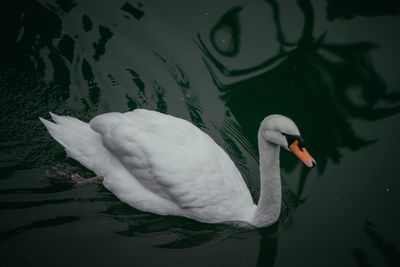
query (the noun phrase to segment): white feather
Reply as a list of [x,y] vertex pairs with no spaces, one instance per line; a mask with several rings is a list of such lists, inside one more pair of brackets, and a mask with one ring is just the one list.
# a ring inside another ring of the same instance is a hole
[[[204,222],[214,223],[232,221],[243,221],[259,226],[266,223],[260,223],[261,218],[257,213],[257,206],[253,202],[249,191],[238,170],[230,158],[221,147],[216,144],[210,137],[188,121],[153,111],[138,109],[132,112],[122,113],[108,113],[95,117],[88,124],[71,117],[51,114],[54,123],[40,118],[54,139],[64,146],[69,156],[77,160],[100,176],[104,176],[104,186],[112,192],[122,201],[134,207],[144,211],[165,215],[176,215],[183,216]],[[280,207],[280,203],[273,203],[275,212]],[[268,190],[280,190],[280,177],[279,182],[279,187]],[[283,123],[287,129],[291,123]],[[279,165],[279,149],[277,161]]]

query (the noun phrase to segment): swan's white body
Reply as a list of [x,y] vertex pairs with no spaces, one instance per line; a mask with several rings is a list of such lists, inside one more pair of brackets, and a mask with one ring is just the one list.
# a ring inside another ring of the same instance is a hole
[[[69,156],[77,160],[85,166],[104,178],[104,186],[112,192],[122,201],[138,209],[158,214],[182,216],[208,223],[216,223],[234,221],[242,221],[258,227],[269,225],[275,222],[279,217],[281,197],[281,190],[279,162],[279,146],[265,141],[261,137],[260,146],[261,180],[261,194],[259,205],[254,204],[249,191],[238,170],[228,155],[211,138],[188,121],[153,111],[139,109],[128,113],[107,113],[96,117],[88,124],[72,117],[52,115],[53,122],[41,119],[54,139],[64,146]],[[293,134],[298,134],[296,126]]]

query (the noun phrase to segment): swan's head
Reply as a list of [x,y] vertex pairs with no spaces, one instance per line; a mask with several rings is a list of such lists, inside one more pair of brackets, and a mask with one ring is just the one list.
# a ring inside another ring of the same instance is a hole
[[313,167],[316,165],[316,161],[313,158],[308,152],[305,147],[305,143],[296,125],[292,120],[285,116],[276,114],[266,117],[262,122],[259,131],[259,136],[268,142],[273,143],[293,152],[300,160],[309,167]]

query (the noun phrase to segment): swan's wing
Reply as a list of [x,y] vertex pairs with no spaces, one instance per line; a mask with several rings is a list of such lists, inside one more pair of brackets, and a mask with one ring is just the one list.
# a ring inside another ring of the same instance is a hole
[[194,217],[199,220],[203,220],[200,216],[205,216],[204,220],[210,221],[210,216],[226,216],[233,220],[232,210],[241,210],[239,206],[252,204],[250,193],[239,172],[230,158],[209,136],[187,121],[156,112],[141,110],[125,113],[110,113],[98,116],[89,123],[92,129],[101,134],[104,145],[146,189],[163,198],[174,203],[187,212],[189,217]]

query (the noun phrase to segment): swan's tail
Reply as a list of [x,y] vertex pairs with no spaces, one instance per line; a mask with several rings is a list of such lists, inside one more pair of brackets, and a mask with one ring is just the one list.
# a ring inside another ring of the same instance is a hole
[[69,156],[77,160],[86,167],[96,172],[96,161],[101,153],[102,143],[100,135],[91,129],[88,123],[85,123],[75,118],[67,116],[60,116],[50,113],[51,117],[54,122],[49,121],[43,118],[39,118],[46,127],[51,136],[64,147],[68,155]]

